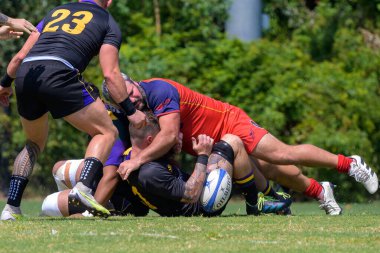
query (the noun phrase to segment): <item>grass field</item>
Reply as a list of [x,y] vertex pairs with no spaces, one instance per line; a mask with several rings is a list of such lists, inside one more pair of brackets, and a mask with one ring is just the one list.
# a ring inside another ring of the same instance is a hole
[[[292,208],[294,216],[263,216],[257,217],[244,215],[244,206],[242,202],[236,202],[230,203],[223,216],[216,218],[204,218],[200,217],[186,218],[161,218],[153,214],[143,218],[125,217],[112,217],[105,220],[96,218],[90,219],[55,219],[38,217],[41,201],[24,201],[22,207],[26,218],[16,222],[0,222],[0,252],[131,252],[135,253],[144,252],[324,252],[380,252],[380,201],[368,204],[350,204],[344,205],[344,215],[337,217],[326,216],[318,207],[316,203],[295,203]],[[2,207],[5,202],[0,202]]]

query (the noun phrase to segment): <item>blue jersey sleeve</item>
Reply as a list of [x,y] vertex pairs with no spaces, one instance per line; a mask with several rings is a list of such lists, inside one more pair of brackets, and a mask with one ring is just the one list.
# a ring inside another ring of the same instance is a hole
[[147,98],[147,102],[149,107],[157,117],[167,114],[175,112],[179,112],[180,108],[180,99],[178,91],[173,85],[162,80],[155,80],[148,82],[140,82],[140,86],[144,89]]
[[42,29],[44,25],[44,20],[41,20],[36,27],[36,28],[40,34],[42,31]]

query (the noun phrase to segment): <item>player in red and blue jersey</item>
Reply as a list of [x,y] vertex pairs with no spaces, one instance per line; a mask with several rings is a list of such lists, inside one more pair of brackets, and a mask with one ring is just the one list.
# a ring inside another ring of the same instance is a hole
[[8,200],[1,216],[3,220],[13,220],[21,215],[20,204],[23,193],[34,165],[39,155],[44,149],[48,135],[48,111],[52,114],[53,118],[63,118],[76,128],[87,133],[92,137],[85,154],[84,168],[80,177],[80,181],[73,189],[72,194],[90,209],[102,215],[108,215],[108,211],[96,202],[91,193],[90,185],[94,178],[97,171],[103,168],[103,164],[107,158],[117,134],[117,130],[112,124],[94,86],[84,81],[81,75],[92,58],[99,53],[100,65],[110,91],[118,103],[125,111],[130,121],[140,127],[145,124],[145,114],[135,109],[127,96],[123,79],[120,72],[118,62],[118,52],[122,41],[120,29],[112,17],[106,10],[112,0],[82,0],[77,3],[70,3],[59,6],[50,11],[37,27],[39,32],[33,32],[17,55],[12,59],[7,68],[7,72],[0,82],[0,101],[6,103],[12,92],[11,84],[14,78],[16,85],[17,107],[27,140],[24,148],[16,158],[10,184]]
[[249,161],[235,161],[234,166],[237,169],[247,166],[254,168],[255,162],[267,178],[275,180],[285,186],[304,193],[308,196],[318,199],[328,213],[340,214],[342,210],[338,206],[333,210],[329,208],[328,202],[332,201],[330,197],[332,192],[330,184],[321,185],[313,179],[305,177],[294,164],[334,168],[343,173],[347,173],[363,184],[370,193],[376,192],[378,188],[378,182],[376,174],[365,164],[361,157],[357,156],[348,157],[341,155],[336,155],[312,145],[288,145],[277,139],[266,130],[257,125],[243,110],[234,106],[211,98],[196,92],[172,80],[157,78],[137,82],[130,81],[126,82],[128,94],[137,108],[149,107],[158,118],[161,129],[154,142],[136,157],[121,164],[119,170],[122,177],[127,178],[130,172],[138,168],[143,164],[161,156],[172,146],[176,143],[177,134],[180,130],[184,135],[184,148],[186,152],[192,153],[190,149],[191,137],[201,132],[207,134],[217,142],[226,133],[237,135],[243,141],[246,151],[250,156]]

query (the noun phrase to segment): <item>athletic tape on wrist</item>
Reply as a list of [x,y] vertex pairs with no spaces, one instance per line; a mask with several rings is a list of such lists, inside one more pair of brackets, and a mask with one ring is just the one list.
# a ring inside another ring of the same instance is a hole
[[207,166],[208,160],[209,157],[206,155],[199,155],[197,158],[197,163],[200,163]]
[[2,78],[0,82],[0,85],[3,87],[10,87],[14,79],[14,78],[11,77],[6,73]]
[[129,98],[126,98],[125,100],[120,103],[119,104],[126,113],[128,117],[129,116],[133,115],[136,111],[136,109],[133,104]]

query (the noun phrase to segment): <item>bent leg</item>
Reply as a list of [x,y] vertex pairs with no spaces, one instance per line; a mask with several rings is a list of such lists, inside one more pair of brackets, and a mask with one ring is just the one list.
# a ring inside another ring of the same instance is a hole
[[104,163],[108,157],[114,142],[118,133],[116,127],[112,123],[112,121],[107,112],[103,104],[100,99],[98,99],[89,105],[78,111],[63,118],[78,129],[89,134],[92,138],[87,148],[86,152],[85,157],[94,157]]
[[84,160],[82,159],[78,159],[80,160],[74,160],[60,161],[55,164],[52,171],[53,175],[54,178],[57,185],[58,191],[60,191],[73,188],[79,180],[80,174],[82,170],[84,164]]
[[318,166],[332,168],[336,168],[338,164],[338,156],[315,146],[309,144],[295,145],[288,145],[282,142],[270,134],[266,134],[260,141],[252,153],[254,157],[261,159],[273,164],[286,165],[294,165],[296,164],[306,166]]
[[67,197],[69,193],[69,190],[64,190],[66,191],[56,192],[47,196],[44,200],[41,208],[41,212],[43,216],[58,217],[66,217],[69,215],[68,212],[68,204]]
[[60,192],[56,192],[47,196],[44,200],[42,206],[42,215],[46,216],[59,217],[67,217],[71,215],[83,213],[86,209],[83,205],[78,207],[70,203],[69,198],[70,190],[65,190]]
[[80,176],[80,180],[86,187],[90,188],[92,183],[100,174],[104,163],[109,155],[117,135],[117,130],[109,116],[103,104],[99,98],[96,101],[76,112],[66,117],[64,119],[78,129],[89,134],[92,138],[87,148],[85,156],[84,167]]
[[272,164],[262,160],[251,157],[252,161],[259,166],[257,166],[267,179],[272,180],[286,187],[302,193],[306,191],[307,187],[310,185],[309,178],[303,175],[300,169],[293,165],[278,165]]

